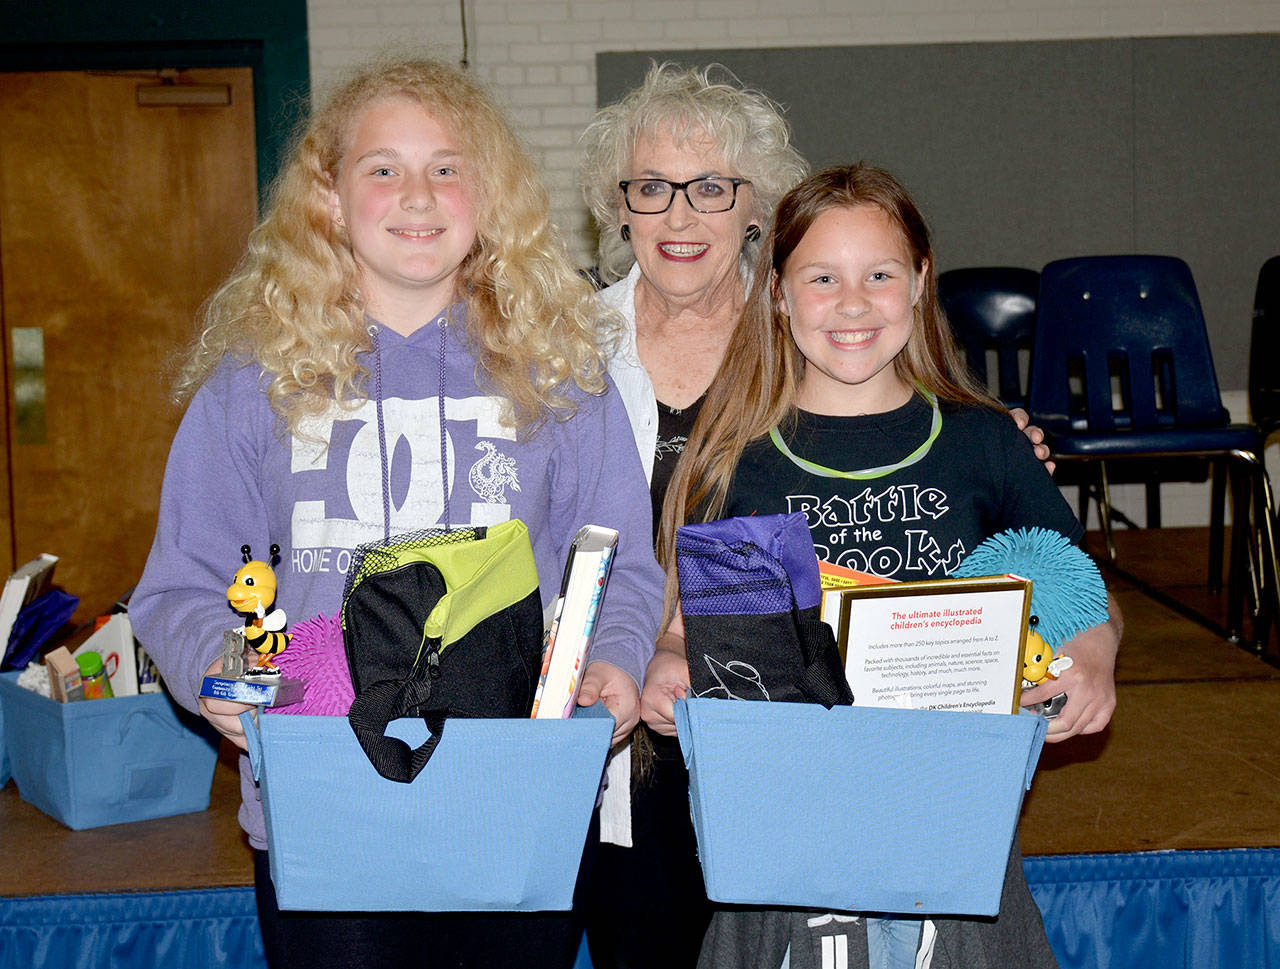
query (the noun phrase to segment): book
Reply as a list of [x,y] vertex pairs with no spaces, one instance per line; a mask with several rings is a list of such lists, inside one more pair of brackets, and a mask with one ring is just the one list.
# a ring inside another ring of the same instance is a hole
[[44,659],[45,666],[48,673],[51,698],[62,703],[80,701],[84,699],[80,668],[66,647],[57,647],[49,652]]
[[139,694],[139,685],[135,642],[128,614],[121,612],[109,615],[105,620],[81,646],[72,652],[74,658],[88,651],[96,651],[101,655],[108,675],[114,697],[132,696]]
[[542,668],[530,717],[540,719],[563,718],[572,715],[585,669],[618,540],[618,531],[601,526],[587,525],[580,529],[571,545],[560,592],[547,633]]
[[853,569],[820,560],[818,564],[820,585],[823,592],[832,591],[858,586],[887,584],[896,581],[889,578]]
[[839,608],[825,618],[836,631],[838,645],[856,705],[1002,713],[1018,712],[1030,607],[1031,581],[1014,575],[971,578],[958,578],[853,586],[837,591]]
[[[859,586],[887,584],[896,581],[888,578],[856,570],[820,560],[818,564],[821,594],[820,607],[820,618],[832,628],[838,644],[842,643],[840,623],[844,599],[841,593],[846,589]],[[841,646],[841,659],[845,655]]]
[[137,644],[135,639],[135,650],[136,666],[138,677],[138,693],[160,692],[162,688],[159,672],[154,662],[141,645]]
[[47,553],[43,553],[36,558],[26,563],[14,572],[6,582],[0,596],[0,640],[4,645],[3,656],[7,658],[14,624],[22,608],[46,592],[51,587],[53,572],[59,557]]

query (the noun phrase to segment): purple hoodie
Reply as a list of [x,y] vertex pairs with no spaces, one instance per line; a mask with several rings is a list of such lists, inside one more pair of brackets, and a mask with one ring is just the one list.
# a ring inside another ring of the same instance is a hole
[[[391,536],[444,524],[440,406],[442,317],[406,338],[384,327],[377,330],[378,352],[361,361],[370,370],[369,399],[309,422],[298,437],[283,430],[262,391],[260,369],[228,358],[194,397],[176,435],[166,469],[155,541],[129,609],[137,637],[156,662],[175,701],[194,711],[202,675],[220,654],[222,632],[239,624],[224,594],[241,561],[240,546],[250,544],[255,557],[266,559],[272,542],[280,547],[278,605],[293,622],[338,611],[352,548],[384,536],[384,514],[389,516]],[[661,607],[663,575],[651,552],[651,503],[624,406],[614,387],[601,398],[578,393],[578,412],[567,422],[548,421],[526,441],[500,422],[501,401],[477,389],[474,357],[458,340],[462,306],[456,305],[443,345],[444,423],[449,493],[448,516],[455,525],[490,524],[518,517],[529,527],[544,607],[558,591],[569,545],[579,526],[590,523],[613,527],[621,536],[592,655],[626,670],[639,684],[653,650]],[[265,847],[263,815],[256,787],[242,756],[240,821],[255,847]],[[384,502],[376,403],[381,396],[390,486]]]

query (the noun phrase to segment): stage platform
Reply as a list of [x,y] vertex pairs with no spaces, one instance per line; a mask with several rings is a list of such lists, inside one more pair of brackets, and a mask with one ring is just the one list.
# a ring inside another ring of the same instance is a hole
[[[1280,670],[1117,580],[1111,583],[1126,620],[1117,674],[1119,705],[1110,727],[1100,735],[1046,746],[1020,825],[1028,875],[1063,969],[1127,969],[1154,965],[1192,969],[1280,968]],[[68,830],[20,800],[12,781],[0,794],[0,969],[64,966],[234,966],[254,969],[262,964],[253,906],[251,854],[234,818],[240,795],[233,759],[225,749],[216,771],[210,810],[198,814],[78,832]],[[1207,532],[1202,529],[1117,532],[1120,566],[1184,604],[1220,618],[1222,602],[1205,591]]]

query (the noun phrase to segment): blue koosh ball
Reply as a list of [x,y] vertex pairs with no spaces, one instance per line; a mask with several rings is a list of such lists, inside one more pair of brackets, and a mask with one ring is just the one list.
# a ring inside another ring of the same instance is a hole
[[1106,588],[1098,569],[1088,555],[1058,532],[1040,527],[1002,532],[984,541],[968,555],[952,573],[952,577],[976,577],[1009,573],[1032,580],[1031,614],[1039,620],[1034,630],[1055,650],[1077,633],[1105,621],[1108,617]]

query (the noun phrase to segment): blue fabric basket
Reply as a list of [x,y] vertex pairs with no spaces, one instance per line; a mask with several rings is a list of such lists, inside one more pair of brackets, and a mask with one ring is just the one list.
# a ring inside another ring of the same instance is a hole
[[213,773],[217,758],[217,735],[202,721],[189,714],[179,713],[167,695],[160,693],[61,704],[17,685],[17,672],[0,674],[0,696],[12,774],[22,798],[72,829],[82,829],[201,811],[208,807]]
[[[348,911],[532,911],[569,909],[615,721],[599,703],[579,709],[570,720],[449,719],[438,747],[420,775],[407,785],[385,779],[374,770],[345,718],[292,715],[242,715],[255,777],[259,780],[266,819],[271,874],[281,909]],[[398,720],[387,731],[415,747],[428,736],[421,720]]]
[[1047,725],[1040,716],[845,707],[826,710],[817,704],[750,702],[695,698],[676,702],[676,723],[689,775],[693,819],[708,896],[718,901],[780,907],[918,914],[994,915],[998,911],[1003,878],[1024,793],[1030,786]]

